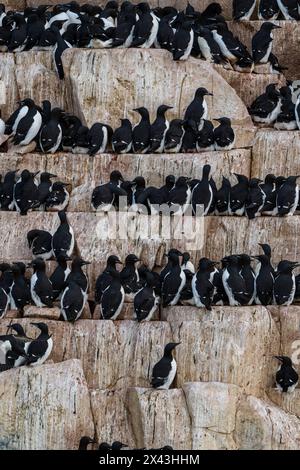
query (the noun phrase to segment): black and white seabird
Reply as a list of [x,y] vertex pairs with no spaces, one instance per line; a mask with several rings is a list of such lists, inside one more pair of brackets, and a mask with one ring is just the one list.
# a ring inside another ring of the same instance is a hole
[[120,274],[120,279],[126,295],[127,299],[132,300],[136,293],[139,289],[139,274],[136,265],[140,260],[137,256],[133,254],[129,254],[125,260],[125,265]]
[[66,213],[63,211],[59,211],[58,215],[60,222],[60,224],[55,232],[52,237],[52,247],[53,253],[57,259],[60,254],[64,254],[69,257],[72,255],[74,249],[75,243],[75,239],[73,230],[69,223],[67,219]]
[[286,20],[295,21],[299,21],[300,19],[300,8],[299,1],[297,0],[277,0],[278,6],[281,12],[285,19]]
[[39,136],[39,143],[42,153],[55,153],[59,148],[61,144],[62,140],[62,128],[60,122],[61,117],[64,112],[59,108],[54,108],[51,112],[51,116],[49,121],[44,124],[41,129]]
[[151,320],[158,307],[159,302],[159,298],[156,296],[154,288],[155,284],[155,280],[154,275],[150,272],[146,272],[145,276],[146,278],[146,286],[142,287],[136,294],[134,298],[134,310],[136,318],[138,322],[147,321]]
[[87,293],[88,289],[88,279],[87,275],[83,272],[82,267],[90,264],[90,262],[86,261],[79,257],[75,257],[72,262],[71,266],[71,270],[67,278],[66,283],[74,282],[78,284],[85,293]]
[[[5,315],[7,311],[8,307],[10,303],[10,298],[8,294],[5,289],[1,286],[0,287],[0,319],[2,319]],[[12,306],[11,308],[13,308]]]
[[52,285],[53,293],[54,300],[56,300],[64,290],[67,278],[70,273],[70,269],[68,266],[67,261],[72,260],[64,254],[62,254],[58,256],[57,261],[58,264],[53,272],[50,277],[50,281]]
[[248,196],[248,191],[249,181],[247,177],[243,175],[234,173],[238,181],[238,183],[230,188],[229,201],[229,215],[234,215],[241,216],[244,214],[246,201]]
[[52,235],[48,231],[42,230],[34,229],[27,232],[27,239],[29,247],[31,250],[34,257],[39,257],[45,260],[51,259],[53,253],[52,252]]
[[196,122],[201,131],[201,124],[202,124],[201,120],[207,119],[208,109],[207,104],[205,100],[205,96],[213,96],[213,93],[208,92],[206,88],[201,87],[196,90],[194,98],[192,102],[188,106],[185,112],[184,119],[185,120],[191,119]]
[[249,294],[246,289],[246,283],[244,279],[241,274],[242,263],[238,256],[232,255],[227,257],[223,258],[224,268],[222,274],[222,280],[225,291],[229,300],[229,305],[232,306],[248,305],[249,301]]
[[252,41],[252,53],[255,64],[265,64],[269,61],[269,57],[272,50],[273,34],[273,29],[280,29],[281,27],[270,22],[266,22],[262,24],[262,25],[260,30],[253,36]]
[[164,349],[164,354],[162,358],[154,365],[152,372],[151,383],[152,387],[161,390],[168,390],[174,381],[177,369],[177,364],[171,352],[181,343],[168,343]]
[[22,119],[26,116],[30,109],[32,109],[35,105],[34,100],[28,98],[18,102],[19,106],[8,119],[6,122],[6,125],[5,134],[9,135],[12,134],[14,135],[16,131],[18,125],[21,120]]
[[13,170],[15,171],[10,171],[6,173],[3,181],[1,185],[0,198],[0,204],[1,210],[13,210],[14,206],[14,190],[16,175],[17,170]]
[[38,186],[38,197],[40,204],[41,205],[45,204],[46,200],[50,193],[50,191],[52,187],[52,183],[51,178],[55,178],[57,176],[53,174],[48,172],[44,172],[40,174],[40,182]]
[[153,45],[157,35],[159,23],[157,18],[151,10],[149,5],[146,3],[139,3],[138,7],[139,11],[138,14],[139,18],[137,22],[135,23],[133,33],[133,39],[131,45],[131,47],[149,48]]
[[120,274],[115,268],[111,266],[107,270],[111,277],[109,284],[104,290],[100,302],[100,308],[101,314],[104,319],[116,320],[120,313],[121,313],[125,298],[125,292],[120,280]]
[[109,142],[112,135],[112,131],[111,127],[105,124],[99,123],[94,123],[90,129],[88,133],[88,139],[89,149],[88,154],[91,156],[105,152]]
[[47,307],[52,308],[54,298],[52,285],[45,272],[46,266],[44,260],[41,258],[35,258],[28,266],[33,268],[34,272],[30,280],[30,287],[31,295],[32,299],[37,307]]
[[30,324],[34,326],[40,330],[40,334],[35,340],[31,341],[28,347],[27,352],[27,358],[26,363],[32,366],[37,366],[43,364],[49,357],[52,351],[53,347],[53,341],[51,335],[49,335],[48,327],[47,323],[39,322]]
[[169,198],[169,194],[175,183],[175,177],[172,175],[168,175],[165,181],[165,185],[159,188],[150,186],[148,187],[138,196],[137,201],[140,204],[147,204],[150,208],[151,215],[158,214],[160,210],[160,206],[167,204]]
[[263,181],[257,178],[251,178],[249,181],[249,187],[248,196],[246,200],[245,209],[246,214],[250,220],[256,217],[261,215],[261,211],[264,207],[266,196],[260,185]]
[[254,11],[256,4],[256,0],[233,0],[233,19],[237,21],[249,21]]
[[274,128],[280,130],[295,130],[298,128],[296,119],[295,110],[295,104],[292,100],[292,92],[290,86],[285,86],[280,88],[281,100],[281,110],[278,116],[274,125]]
[[[26,106],[23,107],[29,109],[24,116],[19,120],[14,132],[13,143],[16,145],[20,145],[24,146],[30,144],[35,138],[38,134],[42,125],[42,116],[40,110],[34,103],[32,100],[26,100]],[[18,116],[18,120],[20,115],[22,112],[22,108]]]
[[71,184],[57,181],[52,184],[50,192],[46,199],[45,204],[45,209],[52,211],[63,211],[67,206],[69,202],[70,196],[68,190],[65,188]]
[[206,60],[213,63],[222,63],[223,61],[222,54],[220,48],[218,44],[215,40],[213,34],[211,30],[205,27],[199,27],[195,31],[199,48],[202,56]]
[[65,321],[74,322],[79,319],[83,311],[85,304],[87,300],[87,294],[78,283],[72,280],[67,280],[66,284],[67,284],[61,296],[61,304],[60,302],[61,310],[61,314]]
[[150,121],[149,114],[148,110],[144,107],[140,107],[133,110],[140,114],[141,118],[140,122],[133,128],[132,135],[132,145],[134,153],[145,153],[148,151],[150,144],[150,132],[151,126]]
[[165,140],[166,133],[169,127],[169,123],[165,115],[168,110],[173,108],[170,106],[164,105],[160,105],[157,110],[156,119],[151,125],[150,130],[150,145],[149,152],[162,153],[164,148]]
[[211,121],[204,119],[203,118],[200,124],[201,129],[198,133],[196,141],[196,148],[197,152],[200,152],[211,151],[215,150],[214,139],[214,127]]
[[198,269],[193,278],[192,283],[192,289],[195,301],[195,305],[198,307],[203,307],[207,309],[207,310],[211,310],[212,299],[213,299],[214,288],[211,275],[215,268],[216,262],[212,261],[207,258],[201,258],[199,262]]
[[274,277],[273,268],[271,264],[270,259],[266,254],[254,256],[258,263],[256,270],[256,289],[255,304],[267,306],[272,304],[273,300],[273,295]]
[[57,72],[60,79],[64,79],[64,71],[62,61],[62,57],[63,53],[66,49],[71,48],[71,46],[66,40],[65,41],[61,35],[59,30],[56,26],[52,25],[51,29],[55,36],[56,42],[56,43],[53,50],[54,59]]
[[275,175],[271,174],[267,174],[269,175],[266,175],[264,183],[260,184],[260,188],[263,192],[265,196],[265,200],[264,205],[261,209],[261,213],[264,215],[272,215],[274,210],[276,209],[276,213],[277,213],[276,202],[276,179]]
[[276,373],[276,386],[279,391],[283,393],[292,393],[297,386],[299,378],[298,374],[293,366],[291,359],[287,356],[273,356],[279,360],[281,364],[279,368]]
[[172,27],[171,23],[174,18],[174,16],[171,12],[170,14],[166,15],[161,18],[159,22],[159,26],[156,39],[155,42],[155,47],[158,48],[165,49],[171,52],[173,44],[174,36],[174,31]]
[[110,255],[107,260],[107,262],[106,266],[104,270],[98,277],[96,281],[95,290],[95,302],[98,303],[100,302],[102,295],[104,291],[109,285],[112,279],[110,271],[110,267],[116,270],[116,265],[119,264],[123,264],[121,260],[115,255]]
[[280,10],[279,11],[278,1],[276,0],[259,0],[258,9],[258,16],[259,20],[275,20],[278,18]]
[[202,179],[198,181],[198,182],[194,187],[192,192],[191,201],[193,209],[193,213],[196,214],[197,204],[203,210],[202,214],[207,215],[213,200],[213,191],[209,179],[210,172],[211,170],[211,166],[207,164],[208,165],[204,165],[202,172]]
[[222,117],[213,119],[221,123],[214,130],[213,137],[214,135],[214,140],[215,150],[219,150],[223,151],[225,150],[229,150],[233,148],[235,143],[235,134],[233,129],[231,125],[231,120],[226,117]]
[[178,215],[183,214],[188,210],[191,200],[191,189],[189,185],[189,178],[181,176],[176,180],[176,182],[169,194],[168,202],[171,209],[173,213]]
[[184,125],[185,121],[181,119],[173,119],[170,123],[170,124],[169,128],[166,133],[165,140],[164,151],[167,153],[179,153],[182,146],[185,131],[184,129]]
[[180,294],[185,285],[186,281],[186,276],[180,265],[179,258],[182,254],[176,250],[170,250],[167,256],[169,268],[162,280],[162,286],[161,290],[162,296],[162,303],[163,307],[172,306],[176,305],[180,298]]
[[245,295],[248,296],[248,305],[252,305],[254,301],[256,292],[255,287],[255,274],[251,266],[251,257],[244,253],[239,255],[240,265],[241,263],[241,269],[240,273],[245,282],[246,290],[246,291]]
[[23,275],[20,268],[17,264],[13,264],[12,269],[14,281],[11,287],[10,294],[10,303],[11,309],[15,309],[23,311],[25,306],[31,304],[31,293],[30,288]]
[[127,197],[127,191],[121,187],[121,182],[125,180],[122,175],[118,170],[113,170],[110,175],[110,182],[102,184],[98,186],[93,190],[91,204],[93,209],[97,211],[101,211],[108,212],[116,202],[119,196]]
[[181,268],[185,271],[190,271],[193,275],[195,272],[195,268],[193,262],[192,264],[190,253],[186,252],[185,251],[182,255],[182,261]]
[[187,60],[191,53],[193,46],[194,41],[194,37],[193,22],[189,20],[184,20],[179,26],[174,35],[172,46],[173,60],[177,61],[179,60],[184,61],[182,60]]
[[27,170],[23,170],[20,177],[17,181],[14,187],[14,205],[17,211],[22,215],[27,215],[27,212],[32,210],[40,205],[39,198],[38,184],[35,180],[36,173],[32,173]]
[[277,208],[277,214],[280,216],[290,216],[294,214],[297,208],[299,200],[299,187],[297,181],[298,176],[289,176],[283,183],[279,188],[277,192],[276,204]]
[[121,119],[121,126],[115,130],[112,136],[112,148],[114,152],[119,153],[128,153],[131,151],[132,145],[132,126],[131,122],[127,119]]
[[229,205],[229,201],[231,188],[231,184],[229,180],[223,176],[222,179],[222,183],[221,187],[217,190],[215,197],[215,214],[218,215],[228,215]]
[[273,292],[274,305],[282,305],[286,306],[291,305],[294,299],[295,291],[296,289],[295,276],[293,271],[295,268],[300,266],[300,264],[296,262],[291,262],[287,260],[283,260],[279,262],[275,275],[275,278]]

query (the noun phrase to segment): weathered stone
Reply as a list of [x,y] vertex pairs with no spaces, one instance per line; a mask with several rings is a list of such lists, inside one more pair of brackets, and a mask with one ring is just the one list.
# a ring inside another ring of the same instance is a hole
[[[264,394],[266,387],[270,387],[273,382],[273,370],[269,368],[273,360],[272,356],[278,353],[280,345],[279,333],[268,310],[259,306],[251,307],[214,307],[211,312],[207,312],[199,317],[199,321],[180,321],[171,323],[174,342],[182,342],[176,349],[177,371],[176,386],[180,387],[186,382],[198,382],[215,381],[235,384],[243,388],[246,392],[260,396]],[[258,367],[257,360],[257,350],[259,346],[261,360]]]
[[267,393],[269,399],[279,407],[283,409],[286,412],[294,414],[300,418],[300,389],[296,388],[293,393],[280,393],[276,388],[270,388]]
[[[131,110],[141,105],[147,107],[153,120],[157,108],[162,102],[174,106],[169,114],[170,118],[182,116],[187,106],[192,101],[197,86],[203,86],[214,93],[214,97],[207,99],[210,118],[225,115],[233,119],[233,124],[245,127],[252,127],[251,119],[245,106],[235,92],[210,64],[193,58],[179,63],[172,61],[169,52],[160,50],[132,49],[129,54],[120,49],[116,50],[85,50],[67,49],[63,55],[63,60],[67,86],[72,94],[68,108],[80,117],[84,117],[89,126],[96,121],[109,123],[113,127],[119,126],[120,118],[127,116],[136,121],[138,116]],[[96,69],[100,69],[104,72],[100,75],[92,72]],[[109,70],[109,76],[104,70]],[[135,67],[138,61],[139,67]]]
[[238,386],[226,383],[210,382],[185,383],[183,386],[189,412],[192,421],[193,435],[193,441],[197,434],[198,428],[205,428],[220,433],[228,434],[234,431],[235,425],[235,418],[239,399],[241,394],[241,390]]
[[36,317],[41,319],[45,319],[45,318],[49,319],[58,320],[60,317],[60,308],[56,307],[50,308],[42,308],[31,305],[32,306],[26,306],[24,309],[24,317]]
[[260,130],[257,132],[252,151],[252,155],[251,176],[263,178],[269,173],[273,173],[277,176],[282,175],[286,176],[295,175],[299,173],[298,157],[300,148],[300,135],[299,131],[280,131],[268,129],[269,130]]
[[269,405],[268,403],[250,395],[244,399],[239,407],[236,418],[236,425],[234,434],[235,440],[240,450],[295,450],[300,448],[300,420],[296,417],[283,411],[278,407]]
[[126,389],[122,389],[120,390],[94,390],[90,392],[92,410],[95,428],[97,442],[112,442],[118,440],[126,444],[131,448],[135,448],[136,446],[133,434],[129,420],[129,414],[126,405]]
[[277,83],[279,87],[285,85],[285,79],[283,75],[267,74],[243,73],[225,69],[223,65],[214,65],[219,74],[223,77],[236,92],[248,108],[256,98],[260,95],[265,92],[266,86],[272,83]]
[[80,361],[76,360],[71,360],[60,364],[52,364],[34,367],[23,367],[5,372],[0,374],[0,389],[1,401],[0,405],[1,419],[1,430],[0,449],[30,449],[35,450],[74,449],[78,448],[80,438],[84,435],[94,435],[94,428],[87,385],[83,373]]
[[183,391],[178,389],[168,390],[149,390],[141,388],[133,388],[128,390],[127,400],[131,423],[136,442],[138,448],[144,447],[149,448],[158,448],[166,445],[170,445],[176,449],[191,449],[190,417],[187,409]]
[[[131,320],[135,319],[134,314],[134,312],[133,303],[131,303],[125,302],[123,306],[122,310],[119,316],[118,315],[118,320]],[[95,309],[93,313],[93,318],[94,320],[98,319],[102,319],[102,318],[99,305],[96,305]],[[152,321],[159,320],[159,309],[157,309],[153,316]]]

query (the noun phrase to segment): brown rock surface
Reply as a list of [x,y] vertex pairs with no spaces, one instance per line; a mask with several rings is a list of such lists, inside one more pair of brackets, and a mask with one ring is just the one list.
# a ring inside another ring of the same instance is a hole
[[0,389],[1,401],[0,405],[1,419],[1,430],[0,449],[36,449],[77,449],[80,437],[86,434],[94,436],[94,427],[87,384],[79,360],[71,360],[60,364],[52,364],[33,367],[24,367],[0,373]]

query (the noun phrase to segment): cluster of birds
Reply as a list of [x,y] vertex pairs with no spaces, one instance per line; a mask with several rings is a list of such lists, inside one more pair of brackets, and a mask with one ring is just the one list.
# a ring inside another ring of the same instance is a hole
[[[213,2],[202,12],[197,11],[189,3],[184,11],[179,11],[173,6],[151,8],[145,1],[134,6],[130,1],[124,1],[120,7],[117,1],[111,0],[103,7],[88,4],[80,5],[75,1],[50,7],[46,5],[35,7],[26,7],[23,12],[6,12],[3,4],[0,10],[0,46],[2,51],[16,52],[30,50],[52,50],[59,78],[64,79],[62,55],[65,50],[73,47],[88,48],[148,48],[153,47],[165,49],[171,52],[174,60],[185,60],[191,55],[216,63],[232,63],[237,70],[244,71],[252,69],[254,64],[270,62],[277,73],[280,69],[277,58],[271,53],[272,29],[279,27],[269,22],[264,23],[261,29],[253,38],[251,55],[244,44],[230,31],[222,14],[222,8],[219,3]],[[261,0],[260,13],[263,19],[275,19],[277,14],[269,15],[270,9]],[[242,13],[239,6],[241,20],[250,13]],[[281,4],[286,0],[280,0]]]
[[[110,444],[106,442],[101,442],[98,447],[98,450],[102,452],[110,452],[119,451],[123,449],[129,447],[125,444],[119,441],[115,441],[111,444]],[[88,450],[88,446],[91,445],[95,444],[98,442],[96,440],[88,436],[83,436],[80,440],[78,450]],[[171,451],[174,449],[170,446],[163,446],[163,447],[156,449],[147,449],[150,451],[160,451],[164,452]],[[145,448],[141,449],[133,449],[136,450],[148,450]]]
[[[100,305],[101,314],[104,319],[116,320],[121,312],[125,301],[133,301],[135,319],[140,322],[151,320],[161,303],[163,308],[176,305],[192,305],[209,310],[215,305],[246,306],[254,304],[259,305],[282,305],[287,306],[300,299],[300,275],[295,276],[294,271],[300,264],[287,260],[281,260],[275,269],[271,262],[271,247],[267,244],[261,244],[263,254],[250,257],[247,253],[226,256],[219,261],[214,261],[207,258],[201,258],[196,271],[188,252],[182,253],[173,247],[166,255],[168,261],[160,273],[150,269],[144,264],[137,268],[137,263],[141,260],[132,253],[126,257],[124,269],[117,271],[117,264],[123,264],[117,256],[113,255],[109,256],[104,270],[97,279],[95,289],[95,303]],[[250,264],[256,260],[255,268]]]
[[[244,175],[234,173],[238,183],[232,185],[229,179],[223,176],[221,187],[217,188],[215,181],[210,175],[211,166],[207,164],[202,168],[202,179],[193,179],[181,176],[176,179],[174,175],[168,175],[165,180],[165,184],[159,188],[152,186],[146,187],[145,177],[137,176],[131,181],[125,180],[118,169],[111,172],[109,182],[97,186],[92,192],[91,205],[93,210],[106,212],[112,209],[119,209],[121,197],[125,198],[126,203],[130,210],[154,215],[160,213],[167,214],[166,210],[177,215],[186,213],[191,207],[194,215],[219,215],[246,216],[250,219],[263,215],[276,216],[290,216],[300,211],[298,176],[285,177],[268,174],[263,181],[257,178],[249,178]],[[196,209],[201,208],[200,214]]]
[[[18,323],[8,325],[7,334],[0,336],[0,372],[3,372],[9,369],[25,365],[36,366],[43,364],[51,354],[53,346],[53,341],[51,336],[49,333],[47,324],[42,322],[34,322],[30,324],[40,331],[39,335],[35,338],[32,338],[26,335],[22,325]],[[8,334],[11,329],[12,333]]]
[[206,88],[200,87],[196,91],[193,99],[186,109],[183,119],[176,118],[169,122],[165,115],[172,106],[162,105],[158,107],[155,120],[151,123],[148,109],[141,107],[132,110],[140,114],[140,121],[134,126],[129,119],[121,119],[121,126],[114,130],[108,125],[97,122],[93,124],[91,128],[84,126],[79,118],[69,114],[58,108],[51,109],[51,103],[47,100],[43,101],[42,108],[34,103],[32,99],[26,99],[20,102],[18,107],[5,123],[0,120],[0,135],[6,135],[13,144],[20,146],[28,145],[34,141],[38,150],[44,153],[54,153],[58,151],[71,151],[78,154],[88,154],[92,156],[105,152],[110,145],[114,153],[157,153],[196,152],[218,150],[230,150],[235,144],[235,133],[231,126],[231,121],[228,117],[215,118],[220,124],[216,127],[207,119],[208,109],[205,96],[213,96]]
[[11,211],[15,210],[22,215],[27,215],[28,211],[39,209],[55,211],[63,210],[67,207],[69,200],[69,193],[66,188],[70,184],[59,181],[52,183],[51,179],[57,176],[48,172],[42,172],[37,179],[38,172],[33,173],[26,169],[17,176],[18,170],[9,171],[4,175],[3,180],[0,174],[0,209],[4,211]]
[[57,107],[53,108],[51,104],[48,100],[44,100],[41,107],[35,103],[32,99],[27,98],[17,103],[18,107],[11,115],[6,122],[0,119],[0,136],[3,142],[8,141],[17,146],[26,146],[35,141],[36,149],[44,153],[54,153],[57,151],[63,151],[93,155],[104,152],[107,146],[112,133],[111,127],[105,124],[99,123],[95,123],[89,128],[83,125],[82,121],[77,116],[72,115]]
[[248,110],[252,118],[255,123],[260,123],[274,126],[275,129],[282,130],[296,130],[300,129],[300,99],[299,88],[293,87],[293,82],[287,81],[287,85],[282,87],[278,90],[276,84],[269,84],[266,88],[265,92],[254,100]]
[[300,21],[300,0],[233,0],[233,19],[237,21],[246,21],[250,20],[255,10],[256,5],[258,4],[258,20],[281,20]]
[[[0,264],[1,275],[0,280],[0,319],[4,317],[9,307],[23,312],[25,306],[32,304],[40,308],[45,307],[50,308],[54,307],[54,302],[60,300],[60,307],[61,317],[66,321],[74,322],[80,317],[87,301],[88,283],[88,277],[83,271],[82,267],[91,263],[77,256],[71,258],[74,251],[75,243],[74,232],[68,221],[64,211],[58,211],[60,223],[52,236],[48,231],[35,229],[28,232],[27,237],[28,244],[34,257],[33,261],[26,266],[23,262],[18,262],[11,265],[7,263]],[[53,256],[58,264],[49,278],[47,275],[45,260],[49,260]],[[29,280],[26,274],[26,267],[33,269],[33,273]],[[71,270],[67,262],[72,260]]]

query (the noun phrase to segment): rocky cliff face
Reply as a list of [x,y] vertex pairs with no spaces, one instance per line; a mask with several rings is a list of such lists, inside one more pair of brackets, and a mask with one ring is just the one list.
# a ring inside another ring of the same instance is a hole
[[[96,310],[92,319],[88,306],[82,318],[73,325],[58,320],[58,313],[27,310],[24,318],[18,319],[29,335],[33,333],[31,319],[43,315],[52,335],[55,347],[47,364],[34,368],[25,367],[0,373],[0,449],[76,449],[81,435],[94,435],[98,442],[120,440],[134,448],[170,445],[178,449],[300,449],[300,388],[291,395],[282,396],[274,390],[275,354],[295,355],[300,341],[299,319],[300,307],[216,307],[210,312],[190,307],[171,307],[160,312],[155,321],[139,325],[133,319],[133,308],[128,303],[119,322],[100,320]],[[40,102],[45,99],[81,116],[89,126],[96,121],[105,121],[116,127],[120,117],[133,116],[132,109],[143,104],[149,108],[153,118],[157,106],[163,102],[174,106],[169,117],[181,115],[198,85],[206,87],[215,94],[208,102],[210,118],[225,115],[232,117],[237,135],[236,148],[227,152],[169,155],[124,155],[104,154],[93,157],[60,153],[53,155],[4,153],[0,155],[0,174],[14,168],[47,171],[60,175],[73,186],[67,215],[75,233],[77,253],[89,261],[90,299],[93,298],[95,280],[111,252],[123,258],[132,251],[151,267],[160,268],[163,264],[163,253],[171,246],[187,249],[189,240],[175,237],[175,223],[171,228],[171,237],[159,235],[151,238],[145,228],[149,222],[160,225],[157,219],[133,213],[124,215],[124,220],[136,237],[108,237],[113,229],[108,215],[92,213],[90,205],[91,190],[98,182],[106,180],[113,169],[119,169],[127,179],[141,173],[148,184],[159,185],[169,173],[198,177],[203,164],[210,163],[217,184],[224,173],[234,181],[233,173],[242,173],[248,176],[264,176],[268,173],[298,174],[299,132],[281,132],[254,128],[246,107],[271,82],[284,83],[283,77],[266,74],[242,74],[194,59],[179,64],[172,62],[168,52],[155,50],[70,50],[63,56],[66,78],[64,82],[59,81],[54,71],[51,54],[44,52],[1,54],[0,77],[6,85],[6,98],[1,108],[5,119],[10,114],[18,98],[31,97]],[[195,264],[202,255],[218,259],[231,252],[257,254],[258,243],[269,242],[274,248],[274,262],[287,258],[300,260],[299,235],[299,215],[285,219],[262,217],[252,221],[236,217],[206,217],[201,226],[201,236],[191,252]],[[0,212],[1,259],[9,261],[30,260],[31,256],[26,241],[26,233],[35,227],[53,231],[58,223],[57,214],[36,211],[23,218],[16,213]],[[160,358],[164,345],[171,340],[182,342],[176,351],[178,370],[173,389],[156,392],[150,388],[149,379],[153,365]],[[289,36],[290,51],[294,51],[300,27],[286,21],[275,45],[275,53],[281,53],[280,41]],[[259,24],[231,24],[245,40]],[[290,59],[282,55],[282,62],[289,65],[293,78],[299,73],[296,54]],[[19,315],[12,311],[0,323],[0,334],[5,333],[10,319]],[[223,1],[226,17],[231,18],[231,1]],[[14,8],[23,7],[26,2],[9,0],[6,4]],[[199,8],[205,7],[211,0],[191,2]],[[54,261],[47,262],[49,273],[54,268]],[[180,8],[186,2],[179,0],[174,4]],[[165,0],[158,5],[170,4]]]

